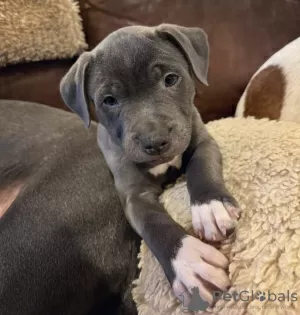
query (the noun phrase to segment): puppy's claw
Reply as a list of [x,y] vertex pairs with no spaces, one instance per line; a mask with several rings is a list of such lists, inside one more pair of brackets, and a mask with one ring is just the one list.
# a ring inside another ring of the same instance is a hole
[[220,230],[221,230],[222,235],[225,236],[227,235],[227,232],[225,226],[222,226]]
[[212,233],[212,239],[213,241],[217,241],[217,237],[215,233]]
[[203,232],[202,228],[198,230],[199,239],[201,239],[201,241],[204,237],[204,230]]
[[240,213],[241,213],[240,209],[234,206],[227,202],[225,202],[224,205],[227,211],[228,211],[231,216],[232,217],[238,219],[240,218]]

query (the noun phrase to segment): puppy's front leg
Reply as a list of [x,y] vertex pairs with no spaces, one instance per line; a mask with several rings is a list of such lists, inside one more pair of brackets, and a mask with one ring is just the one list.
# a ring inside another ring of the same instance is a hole
[[180,297],[183,294],[185,294],[194,287],[199,287],[201,297],[212,304],[213,300],[212,292],[207,287],[204,282],[209,283],[222,290],[227,290],[229,283],[229,279],[224,269],[227,268],[228,262],[224,255],[214,248],[187,234],[185,230],[170,217],[159,202],[159,196],[162,192],[162,188],[144,174],[140,172],[136,165],[127,159],[120,148],[111,142],[104,128],[101,131],[102,140],[99,143],[108,165],[113,175],[116,187],[120,197],[127,218],[132,227],[143,239],[161,265],[167,278],[171,285],[176,296]]
[[212,293],[209,288],[204,282],[207,282],[222,290],[227,290],[230,282],[224,269],[227,268],[228,263],[226,259],[218,250],[187,234],[185,230],[170,218],[158,201],[159,195],[152,190],[150,186],[144,186],[141,182],[139,187],[130,193],[126,200],[124,209],[127,217],[132,226],[143,239],[161,265],[167,278],[171,285],[176,296],[185,294],[194,287],[199,288],[201,297],[210,303],[213,303]]
[[209,135],[198,113],[194,108],[193,121],[193,132],[190,146],[186,152],[184,157],[186,161],[186,165],[187,185],[191,201],[193,226],[195,231],[200,238],[204,238],[211,241],[218,241],[222,239],[232,232],[236,224],[236,220],[239,216],[238,204],[234,198],[228,191],[224,184],[222,168],[222,158],[217,144],[213,138]]

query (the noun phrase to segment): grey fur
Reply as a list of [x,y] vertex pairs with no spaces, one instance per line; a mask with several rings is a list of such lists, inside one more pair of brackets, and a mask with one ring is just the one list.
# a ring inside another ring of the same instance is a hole
[[25,183],[25,187],[17,199],[0,220],[0,315],[48,315],[61,314],[66,315],[127,314],[137,314],[131,296],[131,283],[137,275],[137,257],[140,240],[132,230],[126,220],[114,186],[114,182],[96,142],[96,126],[93,122],[88,131],[82,128],[82,123],[71,113],[32,103],[13,101],[0,101],[0,189],[18,181]]

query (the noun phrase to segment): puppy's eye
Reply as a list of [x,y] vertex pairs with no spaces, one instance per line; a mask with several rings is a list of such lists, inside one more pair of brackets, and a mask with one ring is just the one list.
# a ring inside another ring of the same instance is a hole
[[166,74],[165,81],[165,86],[168,87],[174,86],[178,81],[179,80],[179,76],[175,74],[168,74],[167,76]]
[[104,104],[108,106],[113,106],[118,104],[118,103],[117,99],[112,96],[106,96],[103,101],[103,105]]

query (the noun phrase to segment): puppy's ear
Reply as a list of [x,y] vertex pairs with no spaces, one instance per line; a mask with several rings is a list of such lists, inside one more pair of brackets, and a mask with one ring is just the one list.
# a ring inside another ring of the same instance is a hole
[[62,79],[60,83],[60,92],[63,100],[67,106],[83,120],[87,129],[89,126],[91,121],[90,116],[87,96],[86,93],[87,76],[88,70],[88,66],[91,60],[91,53],[85,51],[77,60],[73,66],[69,70]]
[[159,36],[164,38],[172,42],[176,46],[177,46],[184,55],[188,62],[196,78],[201,82],[206,85],[208,85],[207,81],[207,77],[209,62],[209,46],[207,36],[205,32],[201,28],[193,27],[189,28],[171,24],[160,24],[156,29]]

